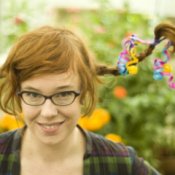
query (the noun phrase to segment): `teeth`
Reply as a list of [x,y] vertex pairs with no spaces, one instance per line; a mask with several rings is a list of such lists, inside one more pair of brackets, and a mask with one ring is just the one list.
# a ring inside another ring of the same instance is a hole
[[38,123],[44,130],[49,132],[50,130],[50,132],[53,131],[57,130],[64,122],[64,121],[55,123],[49,124],[44,123],[46,124],[42,123]]
[[56,127],[56,125],[43,125],[43,127],[45,127],[47,129],[51,129]]

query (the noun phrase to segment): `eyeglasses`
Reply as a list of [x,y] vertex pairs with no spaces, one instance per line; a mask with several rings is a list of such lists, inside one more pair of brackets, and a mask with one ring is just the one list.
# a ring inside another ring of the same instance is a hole
[[53,104],[60,106],[64,106],[72,104],[76,98],[77,97],[80,95],[80,92],[70,91],[65,91],[54,94],[50,96],[46,96],[35,92],[27,91],[22,91],[18,93],[16,93],[20,96],[24,103],[31,106],[39,106],[45,103],[46,99],[50,99],[51,100]]

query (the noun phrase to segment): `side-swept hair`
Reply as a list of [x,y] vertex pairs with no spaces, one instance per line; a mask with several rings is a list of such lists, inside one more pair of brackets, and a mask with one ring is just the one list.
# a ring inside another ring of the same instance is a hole
[[44,26],[21,36],[16,43],[11,49],[7,58],[5,62],[2,66],[0,72],[0,108],[5,112],[13,115],[17,115],[22,112],[21,109],[19,97],[18,98],[17,93],[20,89],[21,82],[25,81],[31,77],[49,73],[63,73],[69,70],[76,72],[80,78],[80,85],[81,91],[80,100],[85,107],[83,108],[85,114],[89,114],[94,108],[96,104],[96,83],[98,82],[98,78],[96,72],[96,68],[93,56],[86,47],[82,40],[76,35],[72,32],[66,29],[60,29],[48,26]]

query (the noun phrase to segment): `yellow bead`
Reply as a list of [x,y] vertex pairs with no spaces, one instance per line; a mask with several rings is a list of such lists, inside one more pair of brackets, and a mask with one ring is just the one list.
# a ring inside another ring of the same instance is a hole
[[138,73],[138,67],[133,65],[131,66],[129,66],[127,67],[128,71],[129,74],[134,75]]
[[168,64],[164,64],[163,69],[164,67],[164,72],[168,73],[172,72],[172,67]]

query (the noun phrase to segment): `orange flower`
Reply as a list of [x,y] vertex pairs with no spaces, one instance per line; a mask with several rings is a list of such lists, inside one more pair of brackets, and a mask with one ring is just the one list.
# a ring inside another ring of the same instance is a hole
[[4,115],[4,116],[0,118],[0,126],[1,130],[11,130],[16,129],[23,126],[25,124],[22,122],[22,118],[21,120],[18,119],[14,116],[7,114]]
[[119,135],[111,133],[108,134],[104,137],[114,142],[120,143],[123,142],[121,137]]
[[127,89],[126,91],[125,87],[121,86],[116,86],[113,91],[114,96],[118,98],[118,99],[122,99],[126,97],[127,95]]
[[111,118],[109,112],[104,109],[100,108],[96,109],[95,109],[91,116],[89,116],[81,117],[78,123],[84,128],[90,131],[95,131],[100,129],[106,124],[110,121]]

